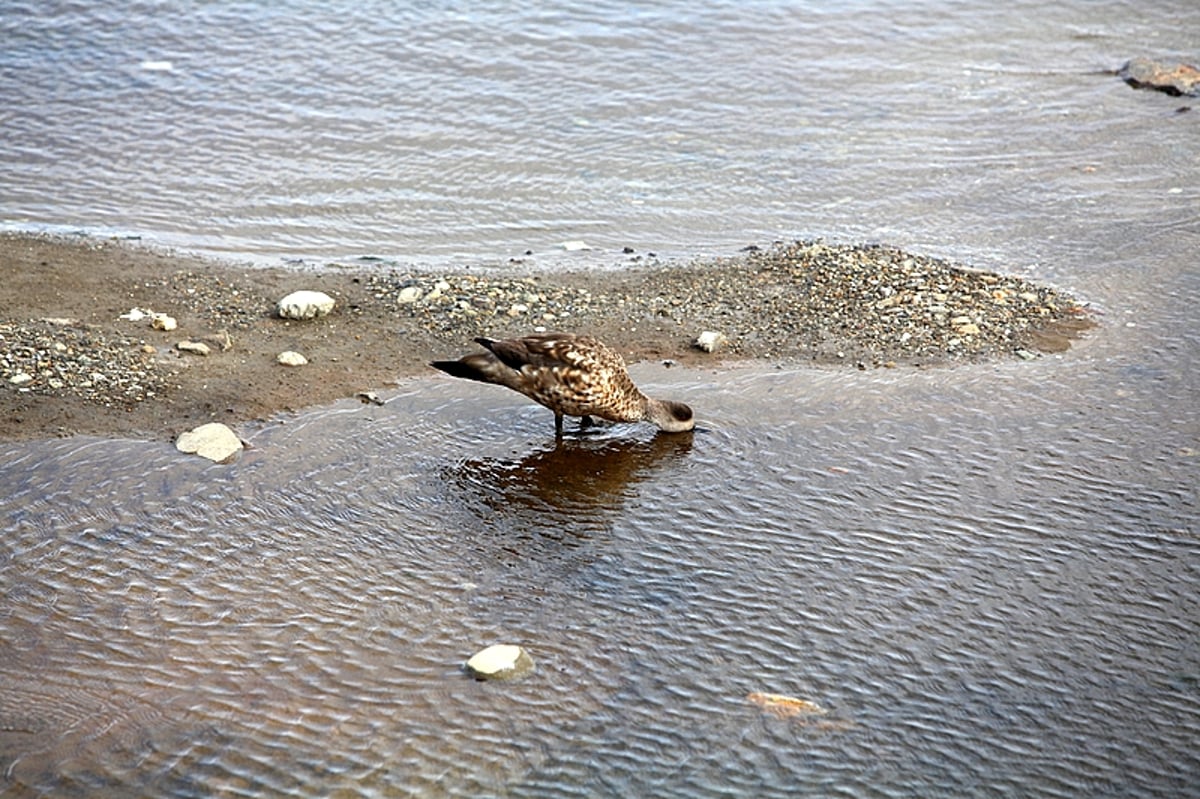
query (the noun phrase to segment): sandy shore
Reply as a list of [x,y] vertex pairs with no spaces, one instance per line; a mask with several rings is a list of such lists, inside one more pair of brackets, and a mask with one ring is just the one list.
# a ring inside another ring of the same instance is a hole
[[[743,258],[684,265],[653,264],[617,271],[539,275],[490,269],[435,274],[379,263],[305,270],[232,265],[95,238],[0,234],[0,275],[6,300],[0,314],[0,440],[38,439],[79,434],[167,439],[208,420],[239,424],[393,385],[398,378],[429,373],[428,360],[456,356],[471,349],[473,335],[517,335],[541,328],[593,333],[616,347],[630,361],[667,358],[686,365],[715,365],[730,359],[758,358],[859,368],[932,366],[999,358],[1029,358],[1068,347],[1070,338],[1093,323],[1077,300],[1046,287],[881,247],[842,247],[809,242],[749,252]],[[336,311],[321,320],[298,322],[274,317],[275,302],[297,288],[322,291],[337,299]],[[120,317],[134,308],[165,313],[177,319],[177,330],[164,331]],[[690,346],[702,330],[721,331],[729,341],[713,355]],[[282,367],[275,358],[283,350],[301,351],[310,363],[301,367]],[[179,352],[177,344],[184,339],[208,344],[208,356]]]

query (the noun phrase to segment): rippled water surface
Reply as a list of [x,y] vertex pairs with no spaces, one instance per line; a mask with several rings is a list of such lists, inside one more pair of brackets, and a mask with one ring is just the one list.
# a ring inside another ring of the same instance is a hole
[[[1135,195],[1146,186],[1144,164],[1195,169],[1194,153],[1143,138],[1160,127],[1195,126],[1194,120],[1170,120],[1178,103],[1129,89],[1108,73],[1133,55],[1195,59],[1200,10],[1191,0],[1157,2],[1153,11],[1130,3],[847,2],[579,3],[319,3],[303,0],[267,4],[115,2],[59,4],[13,0],[0,9],[1,220],[9,226],[111,232],[209,252],[266,259],[377,256],[407,260],[502,261],[530,250],[547,261],[563,241],[580,239],[609,252],[625,247],[687,256],[800,235],[849,240],[880,239],[966,260],[994,257],[998,242],[1023,241],[1007,266],[1023,266],[1047,257],[1030,231],[995,224],[997,212],[1041,231],[1044,215],[1062,201],[1106,217],[1105,199],[1116,187]],[[1194,201],[1195,181],[1180,182]]]
[[[1194,56],[1200,14],[1191,3],[1162,3],[1154,15],[1122,3],[877,3],[800,3],[610,5],[374,4],[4,5],[0,57],[0,210],[9,226],[125,232],[165,243],[267,259],[357,255],[480,262],[579,238],[611,251],[623,245],[692,254],[792,234],[885,241],[1066,286],[1092,305],[1100,325],[1064,354],[1031,361],[927,370],[821,370],[774,363],[696,371],[639,365],[638,382],[696,407],[702,429],[679,437],[624,425],[554,443],[552,415],[500,389],[435,377],[404,382],[381,408],[348,402],[242,431],[254,444],[233,466],[208,465],[161,442],[79,439],[0,445],[0,792],[7,796],[869,796],[1186,796],[1200,784],[1200,410],[1198,118],[1189,99],[1132,90],[1103,72],[1133,55]],[[538,663],[535,674],[511,685],[474,682],[460,671],[465,658],[493,642],[522,643]],[[827,713],[778,718],[747,698],[771,692],[818,704]]]
[[[260,429],[239,464],[219,467],[178,455],[166,444],[75,440],[10,449],[0,476],[14,490],[5,503],[0,721],[5,783],[20,795],[222,795],[289,791],[303,795],[622,796],[963,795],[1183,795],[1196,784],[1200,667],[1196,483],[1195,418],[1182,429],[1159,426],[1141,403],[1196,391],[1194,379],[1164,376],[1100,385],[1079,360],[924,373],[741,369],[710,374],[640,366],[641,382],[702,408],[701,431],[660,437],[627,425],[554,443],[551,414],[499,389],[441,379],[413,381],[380,409],[349,403]],[[473,682],[459,668],[478,647],[501,641],[523,643],[537,660],[537,673],[514,685]],[[827,716],[776,719],[746,700],[751,692],[780,693],[818,703]],[[1110,392],[1127,396],[1120,439],[1093,419]]]

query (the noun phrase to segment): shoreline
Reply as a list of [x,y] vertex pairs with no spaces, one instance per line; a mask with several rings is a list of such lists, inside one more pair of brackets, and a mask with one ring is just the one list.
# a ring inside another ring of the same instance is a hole
[[[538,328],[595,334],[631,361],[666,360],[693,367],[715,367],[731,361],[759,360],[851,368],[948,366],[1063,351],[1080,332],[1095,324],[1085,306],[1065,293],[1017,278],[973,269],[887,247],[800,242],[747,251],[746,256],[689,263],[655,263],[630,269],[534,274],[499,267],[432,272],[383,263],[298,269],[231,264],[109,239],[0,233],[0,276],[9,298],[0,314],[0,441],[36,440],[76,435],[168,439],[209,420],[236,426],[396,384],[397,379],[434,373],[426,363],[472,351],[474,335],[521,336]],[[308,322],[275,318],[276,301],[299,288],[325,292],[337,301],[331,315]],[[179,326],[169,332],[120,317],[135,308],[169,314]],[[692,347],[695,337],[708,329],[725,335],[725,343],[711,354]],[[301,351],[310,361],[303,367],[282,367],[275,358],[283,350]],[[183,340],[207,344],[206,357],[176,349]]]

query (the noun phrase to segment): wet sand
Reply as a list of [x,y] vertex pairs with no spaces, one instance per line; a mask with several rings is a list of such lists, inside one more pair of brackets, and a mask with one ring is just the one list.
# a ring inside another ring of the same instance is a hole
[[[0,318],[0,440],[40,439],[80,434],[163,439],[210,420],[238,425],[388,387],[403,378],[432,373],[427,361],[469,352],[473,335],[519,335],[542,327],[594,334],[614,346],[630,361],[659,359],[696,367],[749,358],[853,368],[938,366],[1066,349],[1070,338],[1093,323],[1076,299],[1016,279],[962,269],[885,248],[826,248],[820,244],[701,264],[652,264],[630,270],[544,274],[474,270],[441,275],[382,264],[296,269],[228,264],[102,238],[0,234],[0,279],[7,290]],[[332,315],[304,322],[278,319],[273,312],[278,299],[299,288],[326,292],[338,302]],[[178,328],[167,332],[120,317],[135,308],[169,314]],[[697,334],[711,328],[729,336],[726,344],[711,355],[691,346]],[[282,367],[275,358],[283,350],[299,351],[310,361],[303,367]],[[207,343],[208,356],[180,352],[175,345],[184,340]]]

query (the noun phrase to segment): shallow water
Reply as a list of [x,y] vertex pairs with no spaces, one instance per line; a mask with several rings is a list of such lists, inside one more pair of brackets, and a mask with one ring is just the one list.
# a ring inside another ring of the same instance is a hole
[[[624,425],[554,443],[551,414],[499,389],[445,379],[413,380],[378,409],[348,402],[260,429],[236,466],[216,466],[176,455],[167,444],[75,440],[10,447],[0,478],[12,487],[0,549],[5,590],[0,690],[6,783],[20,795],[217,795],[247,793],[504,796],[931,795],[1183,795],[1195,786],[1200,674],[1195,417],[1164,423],[1151,408],[1196,393],[1191,375],[1132,374],[1095,356],[1110,343],[1102,332],[1087,356],[941,371],[850,372],[745,368],[706,373],[643,365],[634,371],[644,384],[701,408],[701,430],[671,437]],[[508,686],[474,682],[459,671],[472,651],[499,640],[523,643],[539,663],[534,676]],[[819,719],[774,719],[745,700],[755,690],[807,698],[830,711]],[[1120,435],[1096,417],[1119,395]]]
[[[0,103],[5,109],[0,158],[5,164],[0,219],[9,226],[109,232],[212,253],[265,260],[367,256],[456,264],[506,260],[532,249],[537,263],[586,260],[588,253],[562,254],[561,242],[581,239],[604,251],[602,263],[623,247],[687,257],[783,238],[821,236],[840,241],[880,240],[966,261],[995,259],[1008,270],[1057,259],[1057,247],[1043,248],[1045,218],[1065,202],[1098,222],[1114,190],[1136,207],[1160,170],[1173,170],[1193,204],[1195,151],[1159,129],[1195,127],[1195,120],[1171,118],[1180,101],[1131,89],[1104,73],[1136,55],[1195,59],[1200,10],[1191,0],[1157,2],[1153,12],[1126,2],[1007,3],[862,1],[831,6],[815,2],[605,3],[333,4],[296,0],[271,5],[13,2],[0,9]],[[1074,231],[1062,229],[1053,238],[1069,247]]]
[[[211,466],[158,442],[76,439],[0,446],[0,789],[14,796],[366,795],[371,796],[1194,796],[1200,767],[1200,496],[1199,204],[1195,113],[1176,113],[1192,102],[1129,89],[1097,71],[1150,48],[1167,55],[1195,45],[1193,4],[1166,4],[1158,17],[1119,3],[1040,6],[875,3],[834,14],[786,3],[635,13],[624,6],[456,13],[443,7],[332,18],[203,6],[176,16],[65,8],[33,26],[18,3],[5,8],[4,94],[4,213],[16,221],[132,231],[165,242],[267,257],[366,253],[437,260],[459,251],[481,260],[581,236],[599,245],[704,252],[780,234],[878,239],[1067,286],[1094,305],[1100,325],[1060,357],[949,369],[846,371],[768,363],[706,371],[639,365],[638,382],[696,407],[702,430],[673,438],[626,425],[554,444],[552,415],[500,389],[435,377],[404,382],[380,408],[347,401],[245,432],[254,444],[234,466]],[[476,649],[499,640],[525,644],[539,665],[533,677],[506,686],[473,682],[459,668]],[[815,701],[826,716],[776,719],[746,700],[755,691]],[[404,139],[444,144],[440,158],[398,146]],[[476,84],[426,78],[473,73]],[[169,73],[137,65],[169,57]]]

